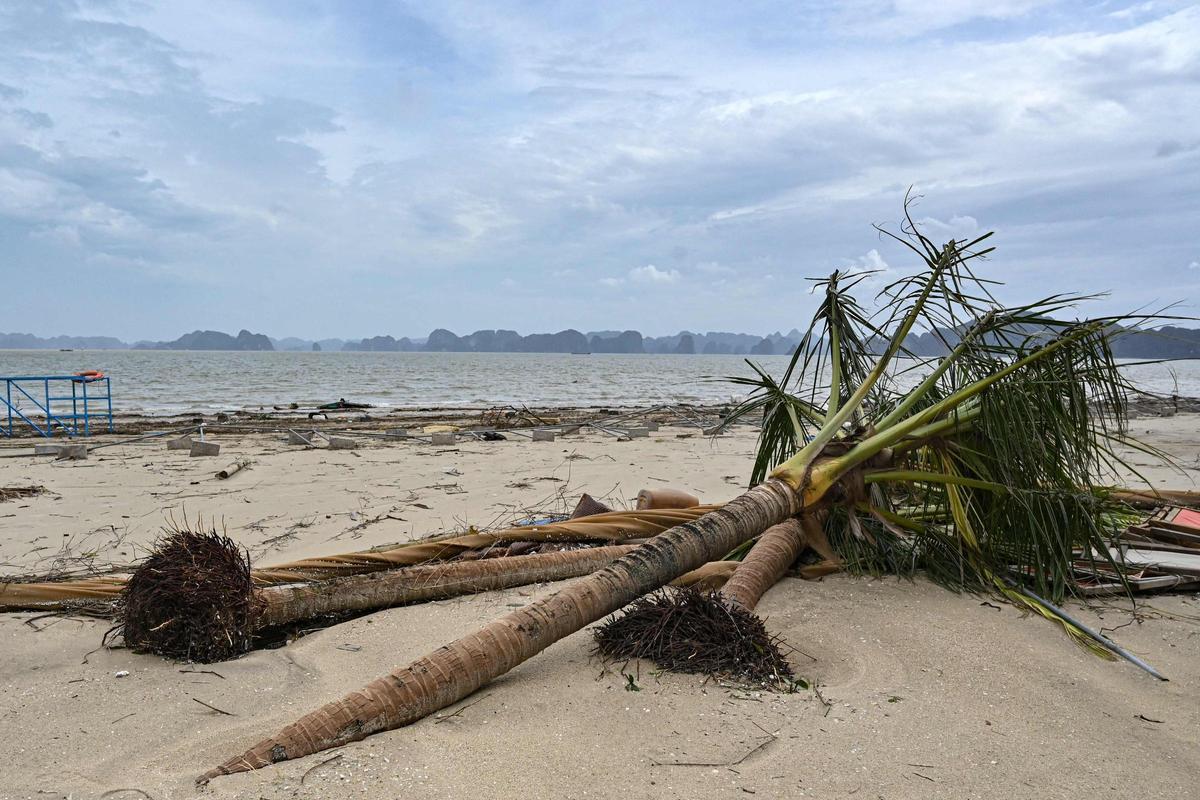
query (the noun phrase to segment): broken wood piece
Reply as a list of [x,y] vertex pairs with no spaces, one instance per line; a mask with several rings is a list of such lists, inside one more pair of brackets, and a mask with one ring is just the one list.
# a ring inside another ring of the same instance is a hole
[[216,473],[216,478],[224,480],[230,478],[231,476],[248,467],[250,463],[248,460],[240,460],[236,462]]

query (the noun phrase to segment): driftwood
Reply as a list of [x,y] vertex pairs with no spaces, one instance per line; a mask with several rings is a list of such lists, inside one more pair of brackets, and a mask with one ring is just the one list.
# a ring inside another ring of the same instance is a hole
[[216,478],[224,480],[230,478],[235,474],[249,467],[251,462],[248,460],[239,460],[216,473]]

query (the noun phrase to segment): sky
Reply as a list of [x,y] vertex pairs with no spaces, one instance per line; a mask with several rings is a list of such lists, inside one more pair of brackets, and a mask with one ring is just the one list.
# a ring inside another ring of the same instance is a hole
[[1000,296],[1017,301],[1060,291],[1111,293],[1079,311],[1090,316],[1182,302],[1181,313],[1200,312],[1200,5],[1172,2],[1041,2],[1037,0],[863,0],[798,2],[406,3],[389,0],[165,3],[69,0],[0,1],[0,331],[168,340],[197,327],[306,337],[424,336],[432,329],[636,329],[653,336],[685,329],[763,333],[803,326],[816,303],[808,279],[839,269],[877,269],[874,285],[916,269],[912,259],[871,227],[896,225],[909,186],[919,196],[912,213],[938,242],[994,230],[997,250],[983,272],[1007,283]]

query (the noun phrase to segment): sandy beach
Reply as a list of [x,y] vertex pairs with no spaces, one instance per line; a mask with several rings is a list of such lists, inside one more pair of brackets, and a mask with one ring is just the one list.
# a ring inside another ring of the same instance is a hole
[[[748,692],[694,677],[658,674],[652,664],[604,665],[592,658],[590,633],[576,634],[457,705],[419,723],[328,752],[193,787],[194,776],[305,713],[553,588],[535,586],[381,611],[224,664],[193,666],[101,646],[107,621],[26,613],[0,615],[0,798],[347,798],[354,797],[533,798],[920,797],[924,798],[1189,797],[1200,773],[1200,602],[1195,593],[1145,596],[1136,619],[1122,600],[1079,612],[1172,679],[1161,684],[1128,664],[1102,661],[1072,644],[1055,626],[985,598],[952,594],[925,581],[875,580],[838,575],[812,582],[788,577],[767,594],[758,610],[793,649],[792,665],[818,689],[790,694]],[[514,436],[503,442],[462,441],[451,446],[363,439],[359,450],[290,447],[276,434],[213,435],[223,448],[218,458],[192,458],[155,440],[100,449],[83,462],[0,457],[0,486],[42,485],[46,493],[0,503],[0,574],[28,574],[134,562],[170,520],[215,519],[263,565],[314,555],[357,550],[472,525],[494,526],[540,512],[568,510],[582,491],[622,508],[644,487],[674,486],[713,502],[733,498],[749,473],[755,433],[747,427],[713,440],[693,428],[667,424],[649,437],[622,442],[593,430],[538,443]],[[1199,415],[1134,419],[1132,432],[1180,459],[1184,473],[1151,466],[1146,474],[1156,486],[1193,489],[1200,467]],[[214,472],[241,458],[252,465],[228,480],[216,480]],[[1148,467],[1150,458],[1131,452],[1133,466]]]

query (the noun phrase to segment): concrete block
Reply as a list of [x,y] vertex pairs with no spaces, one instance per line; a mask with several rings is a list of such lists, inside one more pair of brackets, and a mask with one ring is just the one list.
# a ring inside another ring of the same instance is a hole
[[58,444],[36,444],[34,447],[34,455],[53,456],[57,456],[62,446]]
[[68,444],[59,446],[57,459],[86,460],[88,451],[86,444]]
[[190,450],[192,445],[192,440],[190,436],[185,436],[167,441],[167,450]]
[[308,437],[300,433],[292,430],[288,430],[287,443],[291,445],[313,446],[313,444],[310,433]]
[[456,443],[456,434],[452,432],[436,432],[431,434],[432,444],[435,445],[452,445]]
[[635,427],[627,429],[626,434],[631,438],[648,437],[650,432],[648,428],[644,427]]
[[191,443],[189,454],[192,457],[200,457],[217,456],[220,452],[220,444],[213,442],[207,442],[195,441]]
[[329,437],[329,449],[344,450],[356,449],[358,446],[358,442],[352,438],[340,437]]
[[649,431],[652,432],[658,432],[660,425],[657,421],[646,421],[643,426]]
[[534,430],[532,433],[533,442],[551,442],[555,441],[555,432],[546,430]]

